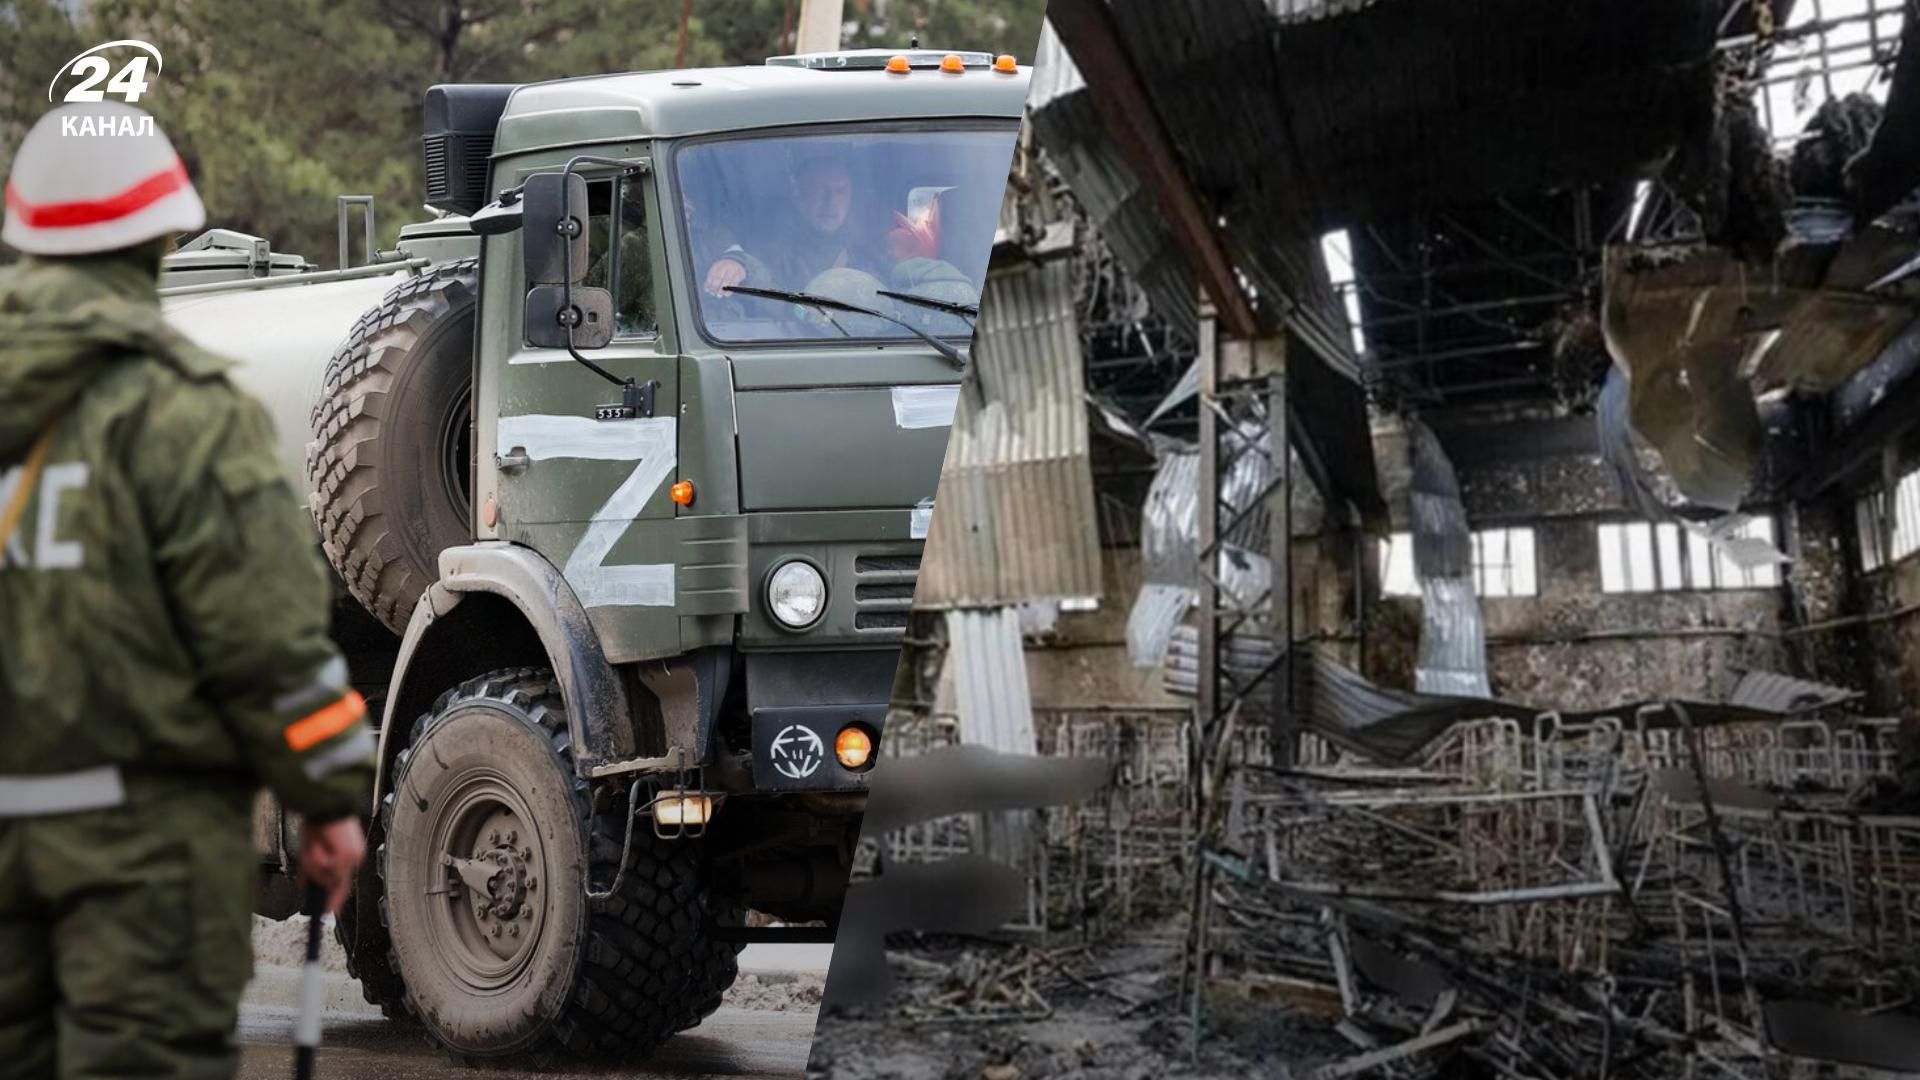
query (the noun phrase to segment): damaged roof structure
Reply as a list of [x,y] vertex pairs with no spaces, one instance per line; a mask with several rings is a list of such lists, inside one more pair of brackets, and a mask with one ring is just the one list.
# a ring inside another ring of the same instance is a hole
[[[1158,0],[1052,0],[1000,250],[1062,274],[1078,349],[1024,347],[1023,361],[1071,372],[1082,390],[1071,471],[1090,486],[1097,532],[1067,534],[1036,507],[1034,551],[1007,513],[947,517],[952,460],[936,521],[976,543],[935,553],[1005,576],[1021,565],[993,552],[1054,558],[1075,584],[993,596],[997,670],[1022,669],[1022,751],[1107,761],[1106,793],[1017,823],[955,817],[890,849],[901,860],[983,849],[1030,872],[1023,953],[942,965],[908,1010],[927,1024],[1042,1016],[1071,1002],[1119,1020],[1157,1016],[1158,1073],[1212,1075],[1279,1059],[1297,1075],[1591,1077],[1882,1075],[1920,1054],[1920,389],[1920,10],[1905,0]],[[895,727],[936,744],[1004,728],[981,713],[980,619],[945,605],[920,619]],[[1036,942],[1158,942],[1165,978],[1125,977],[1110,951],[1077,968]],[[1105,1053],[1067,1062],[1060,1075],[1110,1075]],[[1266,1043],[1235,1036],[1249,1007]]]

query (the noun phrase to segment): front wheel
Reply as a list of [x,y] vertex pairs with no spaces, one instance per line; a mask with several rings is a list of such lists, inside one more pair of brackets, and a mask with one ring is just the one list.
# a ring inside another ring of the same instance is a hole
[[564,702],[550,671],[516,670],[485,675],[449,692],[417,723],[383,806],[380,863],[393,966],[405,984],[405,1002],[434,1039],[458,1055],[478,1058],[637,1057],[711,1013],[738,971],[734,949],[712,938],[711,926],[738,917],[715,903],[704,887],[699,844],[660,840],[640,821],[618,892],[606,901],[589,901],[587,884],[603,889],[614,879],[625,821],[626,800],[608,799],[609,812],[594,814],[588,786],[573,770]]

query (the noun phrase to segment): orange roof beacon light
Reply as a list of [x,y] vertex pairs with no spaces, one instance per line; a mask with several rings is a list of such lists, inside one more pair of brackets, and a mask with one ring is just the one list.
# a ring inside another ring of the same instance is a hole
[[965,69],[964,59],[959,54],[947,54],[942,59],[940,68],[944,73],[955,74],[963,73]]
[[870,763],[873,749],[871,737],[865,729],[854,724],[841,729],[835,740],[836,757],[844,768],[855,771],[861,770]]
[[887,60],[885,69],[888,73],[902,75],[909,73],[912,68],[907,57],[903,55],[894,55]]
[[993,63],[993,70],[998,73],[1009,74],[1018,74],[1018,65],[1015,57],[1010,54],[1003,54],[996,57]]
[[688,506],[692,504],[695,498],[695,489],[693,484],[685,479],[673,484],[670,489],[670,496],[673,502],[682,506]]

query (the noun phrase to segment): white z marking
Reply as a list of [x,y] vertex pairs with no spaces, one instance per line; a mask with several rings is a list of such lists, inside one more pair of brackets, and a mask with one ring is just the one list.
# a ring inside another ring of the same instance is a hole
[[533,461],[564,458],[639,462],[634,470],[599,509],[562,570],[584,607],[675,605],[675,564],[604,565],[605,558],[677,465],[677,435],[675,418],[599,421],[581,417],[553,415],[524,415],[499,418],[496,443],[502,455],[519,448]]

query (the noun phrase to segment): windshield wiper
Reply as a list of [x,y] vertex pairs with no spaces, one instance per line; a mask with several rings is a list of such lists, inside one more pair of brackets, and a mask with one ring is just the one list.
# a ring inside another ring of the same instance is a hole
[[823,313],[835,311],[875,317],[905,328],[958,368],[965,368],[965,356],[949,344],[923,331],[909,322],[881,312],[829,297],[801,292],[734,285],[727,288],[730,293],[776,300],[782,300],[815,308]]
[[887,290],[876,290],[878,295],[958,316],[964,317],[970,320],[977,319],[979,312],[979,306],[943,300],[922,296],[912,293]]

